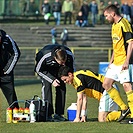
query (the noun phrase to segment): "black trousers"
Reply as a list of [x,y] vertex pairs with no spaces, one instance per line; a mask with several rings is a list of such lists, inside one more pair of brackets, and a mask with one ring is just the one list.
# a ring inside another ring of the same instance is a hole
[[[56,91],[55,104],[55,113],[59,115],[63,115],[64,113],[65,104],[66,94],[66,87],[63,81],[59,81],[61,82],[60,86],[56,87],[55,86]],[[52,91],[52,84],[50,83],[46,80],[42,79],[42,96],[43,100],[48,100],[49,104],[48,109],[48,116],[52,116],[50,115],[54,114],[53,102]]]
[[[9,105],[10,106],[14,101],[17,101],[17,98],[14,86],[14,77],[13,73],[9,75],[0,76],[0,87]],[[10,107],[12,108],[16,108],[14,107],[19,108],[18,103],[16,102],[13,104],[14,105]]]
[[67,18],[69,18],[69,24],[71,24],[72,12],[65,12],[64,17],[64,24],[68,23],[67,22]]

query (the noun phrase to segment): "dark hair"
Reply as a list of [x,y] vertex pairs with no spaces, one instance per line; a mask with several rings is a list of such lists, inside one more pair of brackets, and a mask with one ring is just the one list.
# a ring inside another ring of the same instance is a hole
[[68,76],[69,71],[71,73],[73,73],[73,70],[67,66],[61,66],[59,69],[58,73],[58,77],[61,78],[63,76]]
[[105,11],[109,12],[113,12],[112,11],[116,13],[117,15],[121,15],[120,14],[119,10],[116,5],[112,4],[108,6],[104,9],[104,13]]
[[63,61],[65,61],[67,58],[67,54],[65,50],[63,49],[56,49],[55,52],[55,56],[58,60]]

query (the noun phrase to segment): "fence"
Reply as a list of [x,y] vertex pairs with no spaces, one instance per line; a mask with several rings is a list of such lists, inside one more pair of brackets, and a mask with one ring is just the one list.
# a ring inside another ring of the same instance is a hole
[[[99,62],[108,62],[111,56],[112,48],[108,48],[96,47],[97,48],[89,47],[70,47],[70,48],[74,54],[75,58],[75,62],[76,68],[77,70],[84,69],[90,69],[96,72],[98,72],[99,64]],[[23,78],[21,77],[27,78],[31,77],[32,78],[36,78],[36,75],[34,71],[35,63],[35,56],[37,52],[42,48],[40,47],[20,47],[21,52],[21,56],[16,66],[15,71],[15,77],[18,78]]]
[[[41,7],[44,0],[0,0],[0,17],[4,17],[11,16],[9,17],[16,16],[28,16],[26,17],[33,15],[33,16],[40,15],[41,15]],[[76,0],[77,1],[76,2],[81,4],[83,0]],[[49,0],[49,3],[51,4],[56,0]],[[106,6],[109,0],[104,0],[105,4]],[[87,0],[88,2],[89,5],[91,1],[91,0]],[[60,0],[61,2],[62,4],[64,0]],[[112,4],[115,1],[115,0],[112,0]],[[98,5],[99,4],[99,0],[97,0]],[[119,2],[120,4],[120,0],[117,0]],[[72,1],[76,1],[74,0],[72,0]]]
[[28,16],[33,15],[37,15],[41,14],[41,6],[43,2],[43,0],[0,0],[0,16],[24,16],[24,15]]

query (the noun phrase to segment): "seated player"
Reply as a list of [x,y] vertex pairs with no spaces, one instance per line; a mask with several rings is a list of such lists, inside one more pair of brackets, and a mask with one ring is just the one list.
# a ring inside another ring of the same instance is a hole
[[[74,121],[75,122],[86,122],[86,119],[87,97],[89,97],[97,99],[99,102],[99,106],[98,121],[100,122],[115,121],[119,119],[121,115],[121,111],[118,111],[118,105],[111,99],[106,91],[102,86],[103,80],[104,80],[104,76],[100,74],[97,74],[89,70],[83,70],[77,71],[73,73],[71,69],[69,67],[65,66],[64,66],[59,69],[58,77],[59,76],[64,82],[65,83],[72,84],[73,86],[77,91],[77,108],[76,117]],[[126,104],[120,98],[121,102],[121,106],[125,106],[125,108],[128,108]],[[125,117],[129,114],[128,112]],[[115,84],[114,85],[115,87]]]

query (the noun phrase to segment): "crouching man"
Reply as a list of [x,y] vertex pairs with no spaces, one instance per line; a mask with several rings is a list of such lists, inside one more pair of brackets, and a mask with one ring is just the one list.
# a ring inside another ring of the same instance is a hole
[[[80,70],[73,73],[73,72],[70,68],[66,66],[62,66],[59,70],[58,76],[64,81],[64,83],[72,84],[73,86],[77,91],[77,108],[76,117],[74,120],[74,122],[86,122],[86,117],[87,101],[87,97],[93,98],[98,100],[99,102],[99,107],[98,120],[99,122],[114,121],[118,121],[121,115],[121,111],[118,111],[118,105],[111,99],[106,91],[102,86],[103,80],[104,80],[104,76],[99,74],[97,74],[89,70]],[[125,106],[125,107],[127,106],[120,98],[122,105],[120,106]],[[130,113],[126,114],[127,115]],[[114,86],[115,88],[115,85]]]

